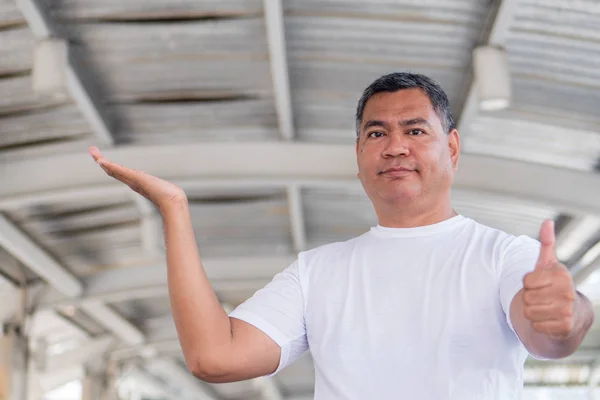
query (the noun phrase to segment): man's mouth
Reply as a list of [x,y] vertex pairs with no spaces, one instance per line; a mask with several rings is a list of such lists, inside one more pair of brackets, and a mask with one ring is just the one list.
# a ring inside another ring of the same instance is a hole
[[383,170],[378,173],[378,175],[386,174],[387,175],[403,175],[407,174],[411,172],[415,172],[417,170],[408,168],[400,167],[392,167]]

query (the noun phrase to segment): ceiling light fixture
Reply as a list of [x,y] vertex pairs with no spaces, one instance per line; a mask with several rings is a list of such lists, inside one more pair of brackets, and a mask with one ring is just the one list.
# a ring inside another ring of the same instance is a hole
[[473,53],[473,66],[479,104],[480,109],[486,111],[495,111],[505,109],[509,107],[511,103],[511,83],[506,52],[503,48],[492,46],[482,46],[475,49]]

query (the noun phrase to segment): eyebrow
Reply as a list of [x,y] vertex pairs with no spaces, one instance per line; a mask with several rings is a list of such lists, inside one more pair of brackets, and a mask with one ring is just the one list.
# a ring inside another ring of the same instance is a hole
[[419,125],[423,125],[427,126],[431,128],[432,127],[430,123],[425,119],[420,117],[411,119],[407,120],[404,120],[399,123],[400,126],[408,126]]
[[[404,127],[409,126],[419,125],[423,125],[427,126],[431,128],[431,125],[426,119],[419,117],[410,119],[406,120],[399,121],[399,125]],[[369,120],[364,124],[363,130],[373,127],[384,127],[388,124],[383,121],[377,120]]]

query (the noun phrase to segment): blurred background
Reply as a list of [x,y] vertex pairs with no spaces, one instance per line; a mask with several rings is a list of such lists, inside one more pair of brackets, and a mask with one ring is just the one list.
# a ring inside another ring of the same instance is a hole
[[[310,400],[313,392],[313,368],[310,353],[274,377],[220,385],[202,384],[186,371],[169,308],[161,220],[146,200],[104,175],[87,154],[88,145],[96,145],[113,160],[175,182],[187,191],[198,244],[209,276],[223,305],[231,310],[293,261],[298,251],[360,235],[378,221],[355,175],[354,112],[361,91],[376,77],[394,71],[420,72],[435,78],[448,93],[461,134],[463,153],[453,195],[455,209],[468,217],[510,233],[536,236],[544,218],[556,220],[558,256],[571,270],[580,290],[600,305],[600,90],[600,2],[596,0],[95,0],[0,0],[0,321],[4,322],[0,345],[0,387],[5,398],[36,400],[122,399],[135,400]],[[572,357],[550,362],[526,361],[524,400],[600,398],[600,330],[595,325],[579,350]]]

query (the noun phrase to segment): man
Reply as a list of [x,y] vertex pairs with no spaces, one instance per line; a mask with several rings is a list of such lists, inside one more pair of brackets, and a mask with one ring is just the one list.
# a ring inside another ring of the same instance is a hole
[[236,381],[278,372],[310,348],[316,371],[315,400],[351,399],[518,399],[522,387],[524,362],[528,352],[539,358],[561,358],[574,352],[593,323],[591,302],[575,290],[570,273],[555,257],[553,221],[546,221],[540,229],[540,243],[528,237],[514,237],[457,214],[450,205],[450,190],[459,159],[460,142],[445,93],[436,83],[421,74],[395,73],[379,78],[365,90],[356,111],[358,176],[377,213],[379,224],[357,238],[300,253],[297,260],[228,316],[219,303],[200,263],[184,191],[163,180],[109,162],[94,147],[90,153],[107,172],[153,201],[163,216],[167,249],[169,288],[173,312],[188,367],[198,378],[212,382]]

